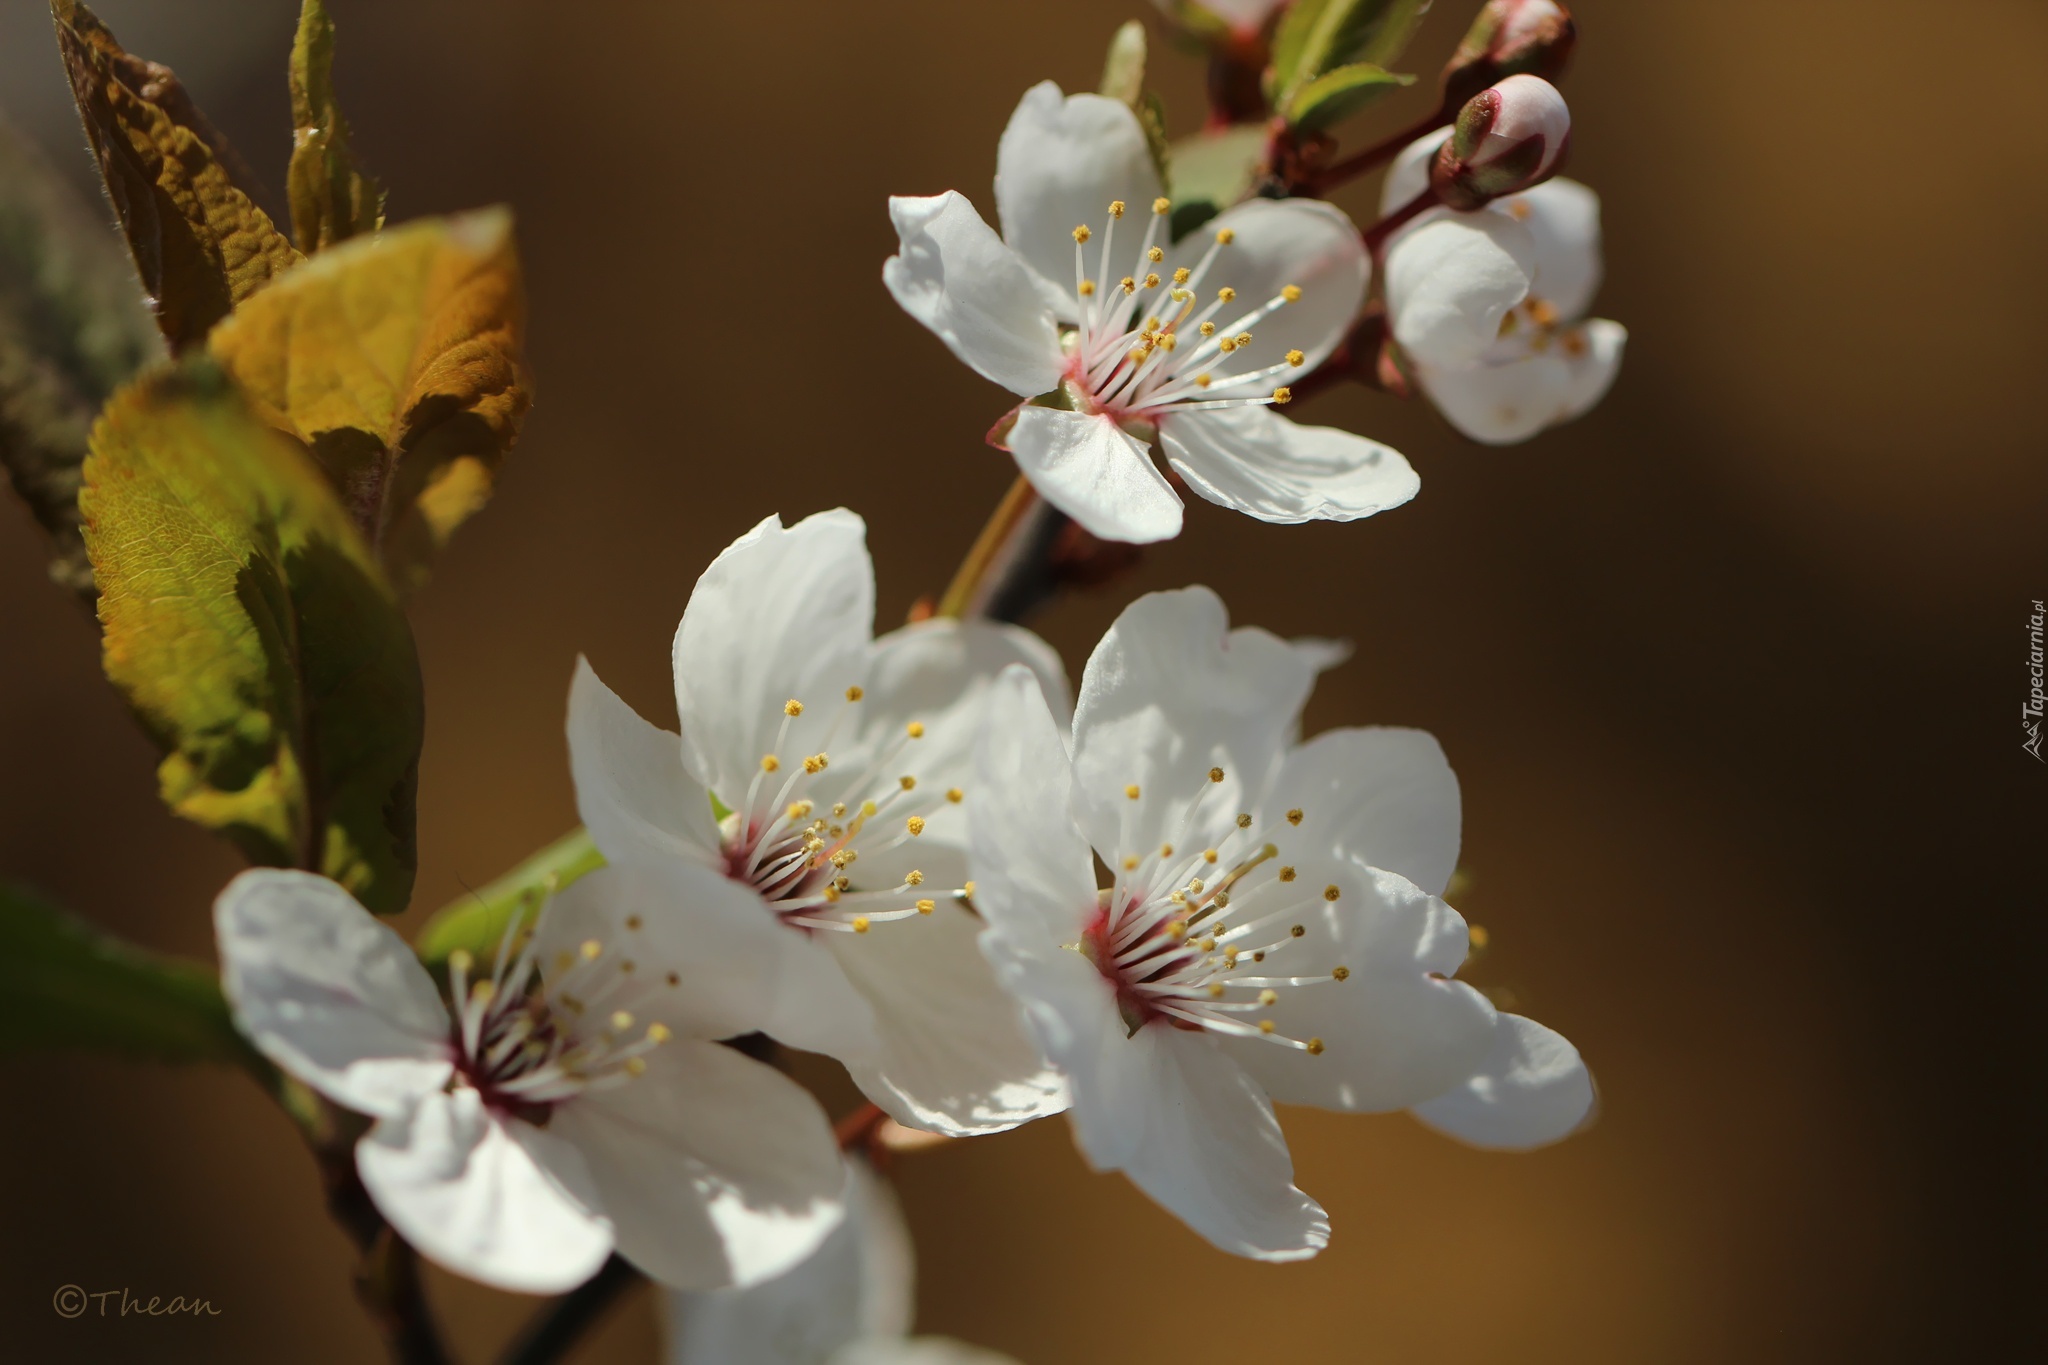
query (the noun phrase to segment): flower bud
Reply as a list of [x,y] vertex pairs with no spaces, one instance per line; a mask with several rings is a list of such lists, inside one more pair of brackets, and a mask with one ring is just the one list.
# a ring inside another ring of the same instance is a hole
[[1554,0],[1488,0],[1443,72],[1442,83],[1446,108],[1458,108],[1478,93],[1512,75],[1530,74],[1554,81],[1565,71],[1577,37],[1574,22],[1566,8]]
[[1556,88],[1537,76],[1514,75],[1467,101],[1431,167],[1430,182],[1442,204],[1459,211],[1474,211],[1493,199],[1526,190],[1550,177],[1560,164],[1569,140],[1570,117],[1567,105]]

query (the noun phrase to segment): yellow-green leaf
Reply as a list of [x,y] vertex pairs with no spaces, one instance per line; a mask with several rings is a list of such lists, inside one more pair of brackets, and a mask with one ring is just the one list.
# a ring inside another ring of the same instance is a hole
[[116,396],[93,431],[82,496],[86,540],[99,587],[105,670],[166,754],[158,773],[163,797],[176,813],[230,837],[253,863],[323,871],[376,911],[397,911],[408,901],[416,863],[414,799],[424,713],[419,668],[409,627],[376,563],[320,471],[297,444],[260,422],[215,365],[199,360],[145,377]]
[[424,574],[424,563],[489,496],[497,467],[515,439],[529,404],[531,383],[523,358],[524,294],[509,210],[493,209],[449,218],[420,220],[326,250],[236,311],[211,337],[209,348],[244,391],[258,415],[311,448],[339,489],[357,523],[405,587]]
[[1386,68],[1404,51],[1431,0],[1296,0],[1285,13],[1275,34],[1269,92],[1276,109],[1288,110],[1311,82],[1347,64],[1364,63]]
[[488,884],[437,911],[418,934],[414,947],[420,959],[431,967],[438,967],[456,949],[464,949],[481,959],[496,951],[515,914],[532,915],[546,897],[606,863],[587,830],[580,826]]
[[384,194],[380,187],[357,166],[349,143],[349,130],[334,94],[331,77],[335,28],[322,0],[304,0],[290,64],[290,87],[295,127],[294,148],[286,178],[297,248],[308,255],[345,239],[378,230],[384,223]]
[[1199,133],[1172,144],[1167,181],[1175,209],[1172,227],[1177,237],[1249,196],[1260,180],[1271,134],[1263,124],[1245,124]]
[[1310,132],[1322,131],[1360,111],[1391,90],[1414,84],[1414,75],[1392,73],[1370,63],[1353,63],[1327,72],[1306,84],[1285,111],[1288,122],[1297,129]]
[[166,67],[127,54],[87,7],[72,0],[50,0],[59,43],[79,111],[144,288],[155,302],[158,326],[175,349],[195,344],[229,311],[301,258],[233,178],[226,147]]

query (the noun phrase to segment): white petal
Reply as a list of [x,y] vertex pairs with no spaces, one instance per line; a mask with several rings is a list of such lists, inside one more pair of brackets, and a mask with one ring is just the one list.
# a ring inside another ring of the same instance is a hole
[[1358,315],[1371,275],[1371,261],[1356,227],[1342,211],[1323,201],[1253,199],[1229,209],[1173,249],[1165,266],[1197,268],[1220,232],[1228,228],[1235,240],[1219,249],[1211,267],[1197,283],[1199,305],[1205,308],[1223,286],[1236,289],[1237,298],[1213,317],[1219,328],[1229,329],[1240,318],[1278,296],[1286,285],[1299,286],[1302,297],[1251,327],[1253,343],[1214,363],[1218,374],[1243,373],[1280,363],[1291,348],[1306,352],[1301,374],[1308,373],[1342,343]]
[[1602,399],[1617,375],[1627,335],[1619,323],[1596,318],[1564,334],[1578,339],[1576,355],[1558,338],[1538,352],[1512,340],[1501,344],[1507,355],[1470,368],[1442,369],[1424,366],[1418,370],[1422,388],[1446,419],[1464,435],[1487,444],[1514,444],[1582,414]]
[[928,917],[878,925],[870,933],[825,935],[825,944],[874,1011],[880,1046],[873,1065],[849,1065],[848,1071],[866,1095],[907,1126],[956,1136],[1001,1131],[1066,1108],[1065,1087],[1026,1035],[1019,1010],[976,945],[981,923],[958,906],[944,902]]
[[1576,1049],[1561,1035],[1525,1017],[1502,1014],[1493,1048],[1475,1076],[1447,1093],[1413,1107],[1416,1116],[1435,1129],[1476,1147],[1506,1150],[1526,1150],[1558,1141],[1584,1126],[1592,1112],[1596,1094],[1591,1076]]
[[1467,927],[1457,913],[1394,873],[1304,861],[1299,874],[1311,885],[1336,885],[1341,898],[1333,904],[1318,897],[1302,915],[1303,934],[1271,957],[1275,974],[1310,975],[1347,967],[1349,978],[1278,988],[1278,1000],[1267,1013],[1279,1033],[1301,1042],[1320,1037],[1326,1048],[1320,1056],[1251,1038],[1225,1039],[1221,1044],[1276,1101],[1354,1112],[1381,1112],[1408,1107],[1472,1073],[1492,1043],[1496,1016],[1493,1007],[1468,985],[1447,978],[1467,955]]
[[1022,472],[1045,499],[1099,538],[1142,544],[1168,539],[1178,534],[1183,520],[1180,500],[1152,462],[1146,445],[1123,431],[1109,417],[1028,405],[1020,409],[1007,442]]
[[[891,631],[876,642],[865,697],[859,708],[858,748],[879,753],[885,745],[900,747],[900,759],[886,776],[914,775],[928,825],[912,849],[939,844],[965,848],[967,823],[976,802],[972,752],[982,727],[990,685],[1004,668],[1015,662],[1029,667],[1059,719],[1070,721],[1072,705],[1064,668],[1056,652],[1031,632],[1015,626],[935,619]],[[911,723],[922,725],[922,737],[901,743]],[[960,804],[940,799],[952,787],[966,794]]]
[[1533,236],[1536,249],[1532,293],[1552,305],[1562,319],[1580,319],[1590,307],[1602,276],[1600,201],[1596,192],[1578,182],[1559,177],[1489,206],[1492,211],[1505,213],[1521,222]]
[[1451,368],[1480,362],[1497,339],[1503,317],[1528,294],[1535,267],[1535,243],[1528,230],[1509,216],[1487,212],[1471,214],[1432,214],[1396,234],[1386,254],[1386,300],[1394,338],[1422,365]]
[[1387,727],[1361,727],[1325,732],[1287,755],[1269,802],[1275,812],[1296,808],[1305,812],[1298,834],[1304,844],[1337,860],[1349,859],[1400,874],[1429,895],[1442,895],[1456,865],[1460,842],[1461,808],[1458,783],[1435,738],[1421,730]]
[[848,1059],[865,1059],[876,1046],[872,1014],[827,951],[801,930],[783,925],[753,890],[698,864],[674,863],[607,867],[586,875],[556,895],[535,941],[540,962],[550,964],[560,952],[574,956],[591,941],[619,961],[632,960],[633,972],[608,998],[643,1020],[662,1022],[681,1036],[713,1040],[761,1030],[793,1046]]
[[787,530],[772,515],[725,549],[698,580],[674,640],[674,667],[685,765],[733,810],[741,806],[766,754],[776,751],[789,699],[812,702],[809,712],[789,726],[780,757],[790,760],[818,749],[846,688],[862,682],[873,628],[874,578],[860,517],[843,509],[811,515]]
[[831,1359],[830,1365],[1019,1365],[1012,1357],[944,1337],[927,1336],[906,1340],[880,1339],[853,1343],[843,1349]]
[[570,695],[568,737],[579,814],[609,863],[677,858],[709,865],[718,859],[719,838],[707,790],[684,769],[681,738],[646,722],[599,679],[587,661],[579,656]]
[[241,873],[222,892],[215,903],[215,924],[222,965],[222,985],[240,1028],[266,1057],[344,1107],[379,1118],[403,1115],[419,1097],[438,1091],[452,1073],[451,1019],[431,978],[404,941],[336,883],[309,873],[259,868]]
[[[1314,682],[1311,661],[1283,640],[1259,628],[1230,629],[1226,609],[1212,591],[1198,587],[1147,595],[1125,609],[1098,644],[1084,670],[1076,712],[1074,766],[1084,827],[1105,858],[1120,858],[1180,838],[1189,805],[1198,800],[1218,826],[1260,792],[1280,761],[1283,745]],[[1226,777],[1212,784],[1208,773],[1220,765]],[[1132,785],[1140,791],[1135,801],[1126,795]]]
[[989,228],[963,196],[951,191],[931,198],[892,197],[889,210],[900,239],[899,254],[886,261],[882,278],[901,307],[937,335],[959,359],[988,379],[1025,398],[1046,392],[1056,386],[1064,365],[1054,318],[1029,267]]
[[[1064,96],[1056,83],[1046,80],[1026,91],[999,140],[995,194],[1004,240],[1033,271],[1043,295],[1067,322],[1079,322],[1073,229],[1083,224],[1099,235],[1107,221],[1110,202],[1126,201],[1128,214],[1117,226],[1118,239],[1129,233],[1113,263],[1112,278],[1128,271],[1125,255],[1135,260],[1154,203],[1164,192],[1143,132],[1132,110],[1120,101],[1089,93]],[[1088,274],[1099,277],[1100,235],[1084,254]],[[1167,245],[1163,224],[1159,244]]]
[[1301,426],[1258,406],[1173,413],[1161,419],[1161,441],[1170,464],[1196,493],[1211,501],[1269,522],[1296,524],[1311,519],[1350,521],[1408,502],[1419,489],[1419,478],[1399,451],[1337,428]]
[[668,1292],[664,1297],[667,1365],[828,1365],[842,1348],[861,1339],[900,1340],[910,1329],[914,1307],[912,1242],[894,1192],[861,1161],[847,1164],[846,1217],[810,1257],[785,1274],[744,1290]]
[[676,1039],[646,1054],[647,1072],[613,1089],[590,1090],[557,1108],[549,1130],[580,1150],[615,1228],[619,1252],[651,1277],[670,1287],[698,1289],[750,1285],[780,1275],[807,1258],[841,1220],[842,1161],[824,1114],[807,1093],[779,1072],[723,1046]]
[[597,1271],[613,1248],[612,1230],[579,1152],[559,1136],[516,1119],[502,1121],[486,1111],[476,1090],[465,1087],[425,1097],[407,1117],[383,1120],[356,1145],[358,1171],[376,1206],[402,1237],[433,1261],[470,1279],[515,1292],[542,1294],[569,1290]]
[[1430,163],[1443,143],[1451,134],[1448,128],[1426,134],[1403,149],[1391,164],[1383,180],[1379,210],[1383,216],[1390,214],[1407,204],[1428,187]]
[[1070,941],[1097,906],[1093,853],[1074,820],[1070,802],[1072,772],[1059,727],[1047,709],[1037,679],[1021,665],[1012,665],[1000,675],[991,692],[976,751],[976,814],[970,830],[971,867],[977,884],[974,904],[991,931],[1033,951]]

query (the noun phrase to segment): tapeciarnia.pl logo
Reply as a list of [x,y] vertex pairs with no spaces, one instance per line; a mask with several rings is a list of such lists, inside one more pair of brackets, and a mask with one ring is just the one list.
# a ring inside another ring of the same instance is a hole
[[2026,735],[2022,748],[2039,762],[2047,762],[2042,753],[2042,725],[2044,705],[2048,705],[2048,695],[2044,695],[2044,619],[2048,619],[2048,609],[2039,598],[2033,601],[2028,633],[2030,644],[2028,666],[2031,681],[2028,699],[2023,705],[2022,722]]

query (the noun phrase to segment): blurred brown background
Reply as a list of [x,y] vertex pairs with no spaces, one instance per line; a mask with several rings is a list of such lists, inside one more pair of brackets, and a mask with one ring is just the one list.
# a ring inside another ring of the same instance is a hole
[[[2019,751],[2028,607],[2048,591],[2048,446],[2038,428],[2048,362],[2048,129],[2035,106],[2048,14],[2035,0],[1582,1],[1573,173],[1603,192],[1610,273],[1599,307],[1633,332],[1619,389],[1590,419],[1507,452],[1467,446],[1423,408],[1356,391],[1319,398],[1306,415],[1393,441],[1425,475],[1416,503],[1361,525],[1274,529],[1196,504],[1185,535],[1109,594],[1065,601],[1036,621],[1073,667],[1130,594],[1207,580],[1246,622],[1358,642],[1312,703],[1313,727],[1386,720],[1434,730],[1466,786],[1467,915],[1495,937],[1476,974],[1579,1043],[1604,1088],[1600,1125],[1561,1147],[1522,1158],[1467,1152],[1406,1120],[1286,1113],[1302,1184],[1333,1211],[1334,1247],[1306,1267],[1258,1267],[1218,1255],[1116,1178],[1088,1174],[1060,1121],[912,1159],[900,1177],[922,1252],[921,1324],[1047,1364],[1200,1358],[1348,1362],[1868,1362],[2040,1357],[2042,985],[2048,771]],[[432,717],[422,779],[420,917],[574,822],[560,729],[575,653],[668,724],[667,642],[696,573],[759,516],[849,504],[869,519],[886,622],[941,585],[1012,470],[979,436],[1009,400],[950,359],[881,289],[888,193],[964,188],[987,210],[996,135],[1029,82],[1092,87],[1108,33],[1144,0],[759,0],[755,3],[335,0],[343,100],[399,218],[505,199],[520,212],[541,400],[492,509],[468,528],[415,609]],[[378,1350],[349,1293],[348,1258],[289,1125],[239,1077],[40,1057],[0,1062],[0,1354],[17,1361],[369,1361]],[[13,507],[0,513],[0,870],[145,943],[209,958],[208,902],[236,865],[227,848],[159,809],[150,751],[99,674],[93,625],[43,578],[40,536]],[[99,10],[131,49],[171,64],[274,188],[282,181],[292,0],[104,0]],[[85,187],[91,175],[38,0],[0,0],[0,102]],[[61,1284],[204,1295],[224,1311],[206,1322],[58,1320],[49,1296]],[[439,1277],[433,1289],[466,1358],[483,1360],[531,1304]],[[655,1325],[644,1293],[610,1322],[583,1361],[650,1361]],[[1199,117],[1197,65],[1154,55],[1177,133]],[[1444,0],[1407,65],[1434,72],[1473,5]]]

